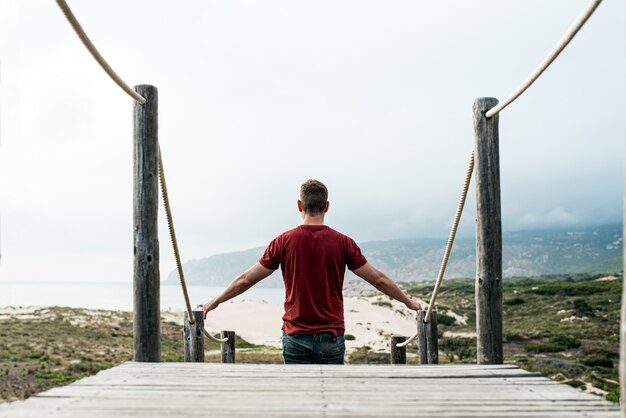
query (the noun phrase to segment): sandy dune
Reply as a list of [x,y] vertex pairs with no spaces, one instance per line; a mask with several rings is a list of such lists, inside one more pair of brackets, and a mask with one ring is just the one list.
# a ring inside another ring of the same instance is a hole
[[[350,349],[366,345],[375,350],[388,350],[389,339],[390,335],[412,335],[416,329],[415,315],[403,305],[383,296],[351,298],[344,298],[344,304],[346,327],[346,333],[355,336],[354,340],[346,341],[346,347]],[[224,303],[209,314],[205,323],[205,328],[216,333],[222,330],[233,330],[244,339],[252,343],[281,347],[281,332],[283,309],[283,305],[252,301]],[[174,312],[163,312],[164,320],[182,321],[182,313]]]

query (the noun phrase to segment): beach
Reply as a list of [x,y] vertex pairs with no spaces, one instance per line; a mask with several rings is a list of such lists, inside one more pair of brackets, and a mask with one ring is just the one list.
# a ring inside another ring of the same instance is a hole
[[[355,337],[346,341],[346,349],[349,351],[366,345],[375,351],[389,350],[389,338],[393,335],[400,335],[409,336],[416,332],[416,326],[415,315],[402,304],[385,296],[344,297],[344,305],[346,334]],[[272,304],[260,301],[253,301],[246,300],[237,302],[228,302],[221,305],[207,316],[204,327],[211,332],[218,333],[222,330],[231,330],[248,342],[258,345],[265,345],[280,348],[283,308],[282,304]],[[183,312],[164,312],[162,314],[165,320],[182,324]]]

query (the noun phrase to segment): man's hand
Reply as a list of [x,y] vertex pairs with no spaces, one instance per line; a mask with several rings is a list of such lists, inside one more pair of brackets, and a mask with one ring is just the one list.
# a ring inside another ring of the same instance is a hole
[[422,309],[420,304],[410,299],[390,278],[367,262],[365,265],[352,271],[354,273],[372,285],[377,289],[387,295],[406,305],[406,307],[417,312]]
[[219,304],[215,302],[215,299],[203,305],[203,317],[206,321],[207,313],[212,310],[213,310],[219,306]]
[[412,300],[408,300],[410,301],[406,302],[406,307],[417,312],[418,311],[419,311],[422,309],[421,304]]
[[205,320],[208,312],[218,307],[220,303],[225,302],[239,295],[257,283],[271,274],[275,270],[267,269],[258,262],[255,265],[232,281],[226,289],[212,300],[204,305],[203,310],[204,318]]

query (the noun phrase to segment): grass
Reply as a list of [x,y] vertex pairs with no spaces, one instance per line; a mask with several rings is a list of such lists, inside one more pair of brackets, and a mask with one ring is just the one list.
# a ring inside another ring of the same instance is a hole
[[[594,280],[604,275],[554,275],[531,278],[513,278],[504,280],[503,299],[503,318],[505,362],[519,365],[527,370],[539,372],[546,376],[579,388],[586,388],[588,384],[601,393],[605,393],[608,400],[616,401],[619,397],[617,364],[618,359],[620,312],[622,280],[602,281]],[[475,332],[474,280],[470,279],[448,280],[442,288],[438,302],[439,309],[450,309],[467,318],[467,325],[439,323],[439,331]],[[466,362],[475,362],[475,353],[467,350],[475,349],[475,340],[460,341],[458,337],[444,338],[439,336],[440,357],[443,361]],[[432,284],[413,284],[408,286],[408,292],[417,296],[429,295],[432,290]]]
[[[25,398],[48,388],[67,384],[132,359],[133,355],[133,328],[131,312],[87,311],[80,309],[54,307],[39,310],[25,318],[0,319],[0,403]],[[183,362],[182,324],[161,321],[161,357],[164,362]],[[253,363],[282,362],[281,351],[251,344],[237,337],[237,361]],[[206,361],[220,362],[220,356],[208,351]],[[219,345],[207,342],[206,350],[220,350]]]

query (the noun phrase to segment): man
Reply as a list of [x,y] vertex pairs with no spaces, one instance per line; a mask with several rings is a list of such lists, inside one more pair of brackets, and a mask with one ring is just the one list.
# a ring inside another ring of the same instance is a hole
[[391,279],[368,263],[357,244],[350,238],[324,225],[324,217],[329,208],[327,188],[318,180],[307,180],[302,186],[297,204],[303,220],[301,225],[280,235],[271,242],[258,263],[238,277],[219,295],[204,305],[204,317],[220,304],[242,293],[281,267],[286,292],[284,305],[285,311],[283,318],[283,356],[286,364],[343,364],[345,349],[344,334],[345,328],[342,290],[346,266],[357,275],[385,294],[405,304],[409,309],[417,311],[421,309],[420,304],[410,299]]

